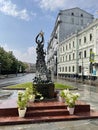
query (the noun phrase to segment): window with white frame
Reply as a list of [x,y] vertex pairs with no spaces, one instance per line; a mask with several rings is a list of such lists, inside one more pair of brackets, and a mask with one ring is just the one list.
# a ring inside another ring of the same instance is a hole
[[71,43],[69,43],[69,49],[71,49]]
[[73,61],[75,58],[75,53],[73,53]]
[[71,55],[69,53],[69,62],[71,59]]
[[84,38],[84,43],[86,43],[86,35]]
[[86,50],[84,52],[84,58],[86,58],[87,57]]
[[73,65],[72,67],[72,71],[73,73],[75,69]]
[[66,46],[66,51],[68,48],[66,44]]
[[71,72],[71,67],[69,65],[69,72]]
[[75,47],[74,40],[73,42],[73,49]]
[[79,52],[79,58],[81,59],[83,55],[82,56],[82,52]]
[[92,41],[92,33],[90,33],[90,41]]
[[64,72],[64,67],[62,67],[62,72]]
[[67,72],[67,67],[65,67],[65,71]]
[[63,63],[64,61],[64,55],[63,57]]
[[71,15],[74,16],[74,13],[72,11]]
[[67,60],[67,54],[66,56],[66,62]]
[[89,58],[91,54],[92,50],[93,51],[92,47],[89,52]]
[[79,65],[79,73],[81,73],[82,69],[81,65],[80,67]]
[[79,44],[81,47],[81,39],[79,39]]
[[81,17],[83,17],[83,14],[81,14]]

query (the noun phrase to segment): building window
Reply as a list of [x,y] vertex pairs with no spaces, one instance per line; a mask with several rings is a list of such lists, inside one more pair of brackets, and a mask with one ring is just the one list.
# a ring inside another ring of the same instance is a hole
[[79,52],[79,57],[81,60],[82,56],[82,52]]
[[90,41],[92,41],[92,34],[90,34]]
[[74,66],[72,66],[72,70],[74,73]]
[[75,53],[73,53],[73,61],[75,58]]
[[63,53],[64,51],[64,45],[63,47]]
[[79,39],[79,44],[81,47],[81,39]]
[[66,62],[67,60],[67,54],[66,56]]
[[63,63],[64,61],[64,55],[63,57]]
[[83,14],[81,14],[81,17],[83,17]]
[[64,72],[64,67],[62,67],[62,72]]
[[73,47],[75,47],[74,40],[73,42]]
[[90,54],[92,51],[92,47],[90,50]]
[[69,49],[71,49],[71,43],[69,43]]
[[91,55],[92,50],[93,52],[92,48],[90,49],[89,58]]
[[67,67],[65,67],[65,71],[67,72]]
[[67,49],[67,44],[66,46],[66,51]]
[[80,65],[79,67],[79,73],[81,73],[81,71],[82,67]]
[[69,65],[69,72],[71,72],[71,67]]
[[71,59],[71,55],[69,55],[69,62]]
[[84,37],[84,43],[86,43],[86,37]]
[[72,11],[71,15],[74,16],[74,13]]
[[84,58],[86,58],[86,49],[84,52]]

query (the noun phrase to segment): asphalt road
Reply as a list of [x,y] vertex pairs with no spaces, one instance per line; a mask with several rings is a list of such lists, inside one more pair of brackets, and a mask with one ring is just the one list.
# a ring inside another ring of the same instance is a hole
[[33,82],[33,77],[34,79],[35,74],[29,73],[31,74],[18,74],[17,76],[15,75],[9,75],[8,78],[6,78],[0,79],[0,87],[3,87],[16,84],[28,82]]

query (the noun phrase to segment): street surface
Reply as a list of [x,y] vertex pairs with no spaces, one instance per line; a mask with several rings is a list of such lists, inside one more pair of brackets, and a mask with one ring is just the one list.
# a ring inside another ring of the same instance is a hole
[[[90,119],[86,120],[70,121],[55,122],[49,123],[40,123],[32,124],[18,125],[4,126],[0,126],[0,130],[98,130],[98,119]],[[74,90],[75,92],[79,92],[81,96],[80,95],[80,100],[85,101],[85,102],[90,104],[91,105],[91,109],[97,110],[98,112],[98,87],[90,86],[91,85],[80,84],[75,82],[71,83],[73,82],[68,82],[63,80],[59,80],[57,81],[64,84],[68,84],[78,87],[78,90]],[[27,75],[23,75],[25,76],[11,78],[5,79],[0,80],[0,84],[5,84],[14,82],[15,83],[21,83],[31,81],[31,83],[34,76],[34,74],[29,74]]]
[[29,82],[33,82],[33,77],[34,79],[35,74],[17,74],[17,76],[15,75],[9,75],[8,78],[0,79],[0,87],[4,87],[5,86],[17,84],[22,83]]

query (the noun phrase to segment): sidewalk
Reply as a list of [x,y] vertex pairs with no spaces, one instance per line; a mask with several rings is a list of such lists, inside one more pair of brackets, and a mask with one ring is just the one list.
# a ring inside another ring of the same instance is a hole
[[75,83],[75,84],[80,83],[94,86],[98,86],[98,79],[94,80],[86,80],[86,78],[83,82],[81,79],[71,78],[58,78],[58,79],[55,77],[54,81],[61,83],[65,84],[64,83],[66,82]]

